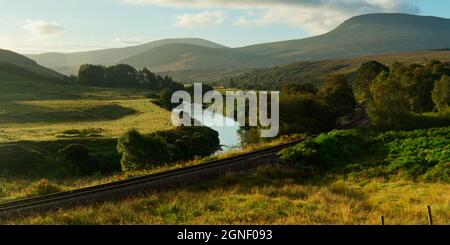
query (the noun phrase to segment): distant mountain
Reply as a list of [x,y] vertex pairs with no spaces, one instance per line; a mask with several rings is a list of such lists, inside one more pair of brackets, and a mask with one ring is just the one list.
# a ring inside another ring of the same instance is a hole
[[0,49],[0,69],[6,73],[11,72],[27,74],[27,76],[55,77],[61,77],[62,75],[52,70],[42,66],[38,65],[35,61],[17,53],[8,50]]
[[254,68],[285,64],[301,61],[315,61],[391,53],[425,51],[450,48],[450,19],[403,14],[369,14],[350,18],[335,29],[323,35],[302,39],[262,44],[238,48],[228,48],[222,45],[201,39],[166,39],[137,46],[66,54],[58,53],[52,53],[28,56],[43,65],[65,74],[76,74],[80,65],[86,63],[108,65],[123,63],[128,63],[138,68],[146,66],[152,70],[169,75],[174,75],[180,81],[189,82],[218,80],[212,72],[222,75],[232,74],[234,70],[240,72]]
[[160,46],[123,60],[118,63],[122,63],[129,64],[140,69],[144,67],[147,67],[156,72],[167,71],[194,70],[221,69],[236,69],[248,67],[261,67],[279,64],[281,61],[274,58],[240,52],[234,49],[228,48],[213,48],[188,44],[170,44],[168,45]]
[[111,65],[116,64],[127,58],[144,52],[157,47],[170,44],[189,44],[212,48],[226,48],[225,46],[202,39],[194,38],[181,38],[177,39],[166,39],[155,41],[140,45],[131,47],[107,49],[72,53],[50,53],[26,55],[36,61],[40,64],[49,67],[66,74],[77,72],[80,65],[89,63],[94,64]]
[[238,50],[244,52],[281,58],[294,61],[319,60],[341,58],[375,54],[390,53],[409,51],[422,51],[434,49],[444,49],[450,47],[450,19],[403,14],[369,14],[354,17],[346,21],[335,29],[323,35],[304,39],[286,41],[262,44],[239,48]]

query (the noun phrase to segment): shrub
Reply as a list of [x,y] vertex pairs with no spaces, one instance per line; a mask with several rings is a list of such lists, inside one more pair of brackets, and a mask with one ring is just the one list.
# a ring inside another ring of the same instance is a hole
[[310,139],[282,151],[278,154],[281,159],[292,162],[303,168],[319,168],[323,170],[345,172],[355,176],[360,176],[364,178],[381,177],[398,177],[416,180],[420,179],[430,181],[450,181],[450,137],[450,127],[423,130],[405,131],[393,131],[382,133],[374,132],[370,134],[355,130],[345,131],[335,131],[326,134],[322,134],[316,138]]
[[207,156],[219,149],[219,140],[217,132],[206,127],[180,127],[173,130],[159,132],[148,135],[143,135],[135,130],[131,130],[119,138],[117,149],[122,158],[121,160],[122,170],[127,171],[149,168],[171,162],[175,161],[192,159],[196,156]]
[[91,157],[88,149],[84,145],[78,144],[71,144],[58,151],[57,155],[60,163],[64,164],[66,168],[67,168],[74,174],[87,175],[99,171],[100,167],[99,162],[95,158]]
[[155,136],[145,136],[141,135],[137,130],[131,130],[118,139],[118,143],[117,150],[122,156],[121,163],[123,171],[137,170],[147,168],[165,163],[171,159],[170,153],[168,149],[168,144],[161,137]]
[[196,156],[207,156],[218,150],[220,146],[220,142],[218,133],[214,130],[207,127],[179,127],[173,130],[165,131],[158,132],[154,134],[161,137],[166,140],[169,145],[172,156],[172,160],[176,161],[193,159]]
[[10,145],[0,145],[0,171],[5,172],[9,174],[22,175],[28,175],[33,173],[37,166],[44,161],[44,155],[41,153],[32,149],[27,148],[17,144],[12,144]]
[[303,166],[326,168],[333,166],[342,164],[349,159],[361,155],[363,149],[368,143],[366,138],[356,130],[351,130],[347,131],[333,131],[329,133],[323,134],[315,138],[305,140],[293,147],[284,150],[279,153],[279,155],[283,160],[293,162]]

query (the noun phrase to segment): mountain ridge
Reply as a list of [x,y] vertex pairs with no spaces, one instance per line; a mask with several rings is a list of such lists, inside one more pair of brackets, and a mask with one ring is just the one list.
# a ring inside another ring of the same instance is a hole
[[[450,19],[431,16],[424,16],[392,13],[390,14],[370,14],[357,16],[350,18],[334,29],[327,33],[318,36],[277,42],[266,43],[235,48],[231,48],[202,39],[165,39],[141,45],[123,48],[81,52],[82,53],[29,55],[39,63],[66,74],[71,73],[76,73],[80,64],[88,63],[106,65],[112,65],[120,63],[129,63],[137,68],[147,67],[158,72],[190,71],[199,71],[207,69],[240,69],[279,65],[302,61],[311,61],[346,58],[369,55],[374,55],[403,52],[414,52],[450,48]],[[94,58],[85,57],[81,59],[76,57],[89,54],[93,54]]]
[[26,70],[28,75],[32,73],[38,76],[55,78],[58,77],[62,77],[62,75],[46,67],[43,67],[33,60],[27,57],[9,50],[0,49],[0,59],[1,69],[6,72],[10,69],[15,72],[19,70]]
[[119,48],[104,49],[69,53],[55,53],[31,54],[26,56],[34,60],[39,64],[50,67],[63,67],[78,66],[82,64],[90,63],[94,64],[111,65],[116,64],[122,60],[135,55],[146,51],[150,49],[169,44],[178,43],[189,43],[212,48],[228,48],[228,47],[200,38],[175,38],[173,39],[163,39],[150,42],[139,45]]

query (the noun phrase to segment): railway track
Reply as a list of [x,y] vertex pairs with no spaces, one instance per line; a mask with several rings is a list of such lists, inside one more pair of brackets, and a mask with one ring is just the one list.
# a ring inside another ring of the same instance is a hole
[[[149,183],[179,178],[185,176],[188,178],[193,174],[210,170],[218,169],[241,162],[250,161],[254,159],[272,156],[281,150],[299,143],[306,139],[300,139],[291,142],[278,145],[224,159],[216,160],[197,165],[190,166],[148,175],[142,176],[105,184],[73,190],[12,201],[10,202],[0,203],[0,217],[7,216],[17,215],[48,210],[76,204],[87,203],[91,203],[97,201],[103,201],[111,199],[119,190],[130,190],[134,187],[144,186]],[[336,129],[348,129],[353,128],[361,124],[366,119],[362,113],[358,118],[346,125]],[[95,198],[99,195],[103,195],[103,198]],[[312,137],[318,136],[314,134]],[[84,202],[79,201],[84,199]]]

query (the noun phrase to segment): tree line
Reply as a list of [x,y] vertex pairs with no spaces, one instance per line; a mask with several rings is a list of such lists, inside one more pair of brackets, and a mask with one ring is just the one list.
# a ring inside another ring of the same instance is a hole
[[395,63],[388,67],[376,61],[371,61],[363,64],[358,70],[355,75],[355,90],[361,100],[365,101],[370,116],[374,123],[382,128],[391,129],[411,129],[436,126],[448,126],[450,123],[449,113],[450,97],[450,64],[442,63],[438,61],[432,61],[424,65],[415,64],[407,65],[400,63]]
[[71,76],[66,79],[70,82],[92,86],[107,87],[124,87],[143,88],[151,90],[157,90],[168,89],[175,90],[185,87],[181,84],[176,82],[169,76],[164,76],[164,77],[150,71],[149,69],[145,68],[138,70],[131,66],[126,64],[120,64],[108,67],[100,65],[84,64],[80,68],[77,76]]

